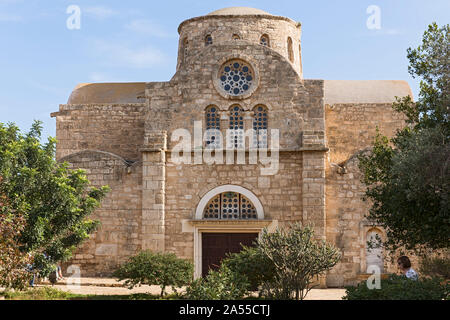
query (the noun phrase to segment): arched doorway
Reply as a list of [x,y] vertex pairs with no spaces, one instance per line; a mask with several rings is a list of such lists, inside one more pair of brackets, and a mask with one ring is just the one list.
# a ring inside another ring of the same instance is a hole
[[204,195],[196,208],[195,219],[190,222],[194,227],[194,250],[195,276],[198,277],[206,275],[210,269],[217,269],[228,253],[236,253],[241,251],[242,245],[251,246],[265,227],[271,228],[273,221],[265,220],[263,207],[257,196],[247,189],[240,186],[232,185],[226,185],[215,188]]

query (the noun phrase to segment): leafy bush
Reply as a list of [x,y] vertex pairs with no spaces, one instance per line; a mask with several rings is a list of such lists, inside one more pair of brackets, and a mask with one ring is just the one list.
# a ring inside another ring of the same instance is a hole
[[166,286],[171,286],[175,292],[176,288],[180,288],[191,283],[193,276],[193,267],[192,263],[186,260],[177,258],[175,254],[171,253],[154,253],[150,251],[144,251],[133,257],[112,274],[121,281],[126,279],[125,284],[131,289],[137,286],[146,285],[159,285],[161,288],[161,297],[164,297]]
[[187,288],[185,298],[192,300],[238,300],[243,298],[248,292],[249,284],[246,277],[230,270],[226,265],[221,265],[220,269],[216,271],[210,270],[209,274],[204,278],[197,279]]
[[450,288],[448,284],[442,284],[439,278],[426,279],[422,278],[416,281],[408,279],[404,276],[392,275],[389,279],[381,280],[381,289],[369,289],[366,282],[362,282],[355,287],[347,287],[346,296],[342,299],[347,300],[438,300],[449,299],[449,290]]
[[278,229],[273,233],[269,233],[265,229],[262,236],[258,241],[258,247],[264,255],[273,264],[275,272],[274,281],[266,283],[266,295],[270,298],[281,299],[286,300],[294,298],[297,300],[303,300],[312,288],[311,284],[314,278],[335,266],[339,261],[341,257],[340,251],[330,244],[322,240],[318,240],[314,238],[314,230],[312,226],[303,227],[301,224],[297,223],[286,229]]
[[434,257],[425,257],[420,260],[420,265],[419,269],[421,274],[425,276],[432,277],[439,277],[449,281],[450,277],[450,259],[446,256],[439,257],[438,255]]
[[261,252],[258,247],[243,247],[243,250],[239,253],[229,254],[226,259],[223,260],[222,264],[228,267],[233,272],[246,277],[250,287],[250,290],[255,291],[266,283],[273,281],[275,274],[275,268],[271,260]]

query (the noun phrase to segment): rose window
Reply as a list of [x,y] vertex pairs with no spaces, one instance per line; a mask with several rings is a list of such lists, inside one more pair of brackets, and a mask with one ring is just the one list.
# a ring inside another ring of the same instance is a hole
[[219,72],[220,82],[221,88],[228,94],[234,96],[238,96],[246,94],[252,87],[254,83],[255,74],[251,66],[243,61],[238,59],[229,61],[223,65]]

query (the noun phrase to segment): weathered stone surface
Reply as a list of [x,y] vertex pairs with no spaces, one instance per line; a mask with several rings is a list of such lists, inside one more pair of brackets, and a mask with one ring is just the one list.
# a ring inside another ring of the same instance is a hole
[[[135,99],[146,103],[128,103],[134,99],[130,96],[141,84],[119,90],[109,97],[104,95],[109,86],[101,86],[101,98],[109,103],[90,103],[61,105],[55,116],[57,124],[57,159],[69,162],[73,168],[84,168],[94,186],[109,185],[112,190],[93,217],[101,221],[101,227],[77,253],[71,263],[81,266],[83,276],[108,275],[129,257],[144,249],[173,252],[198,264],[201,259],[199,244],[202,230],[229,232],[260,231],[247,222],[225,223],[189,224],[196,216],[197,208],[205,196],[215,188],[232,185],[244,188],[259,200],[268,224],[283,226],[291,222],[313,223],[318,237],[334,243],[343,251],[343,260],[330,273],[325,283],[330,286],[340,286],[354,283],[367,269],[366,237],[373,228],[364,221],[369,206],[360,199],[364,191],[355,154],[369,147],[379,126],[381,133],[392,136],[404,123],[404,118],[392,111],[390,103],[376,103],[381,100],[368,95],[359,103],[350,91],[351,100],[340,102],[335,100],[347,94],[335,94],[327,99],[323,80],[304,80],[301,73],[300,26],[290,19],[262,14],[249,14],[252,10],[241,10],[245,15],[214,14],[189,20],[180,25],[180,45],[177,72],[170,81],[146,83],[144,93]],[[249,164],[247,156],[245,164],[175,164],[172,152],[178,142],[171,139],[175,129],[187,129],[194,138],[194,122],[201,122],[205,131],[205,109],[213,104],[219,111],[221,131],[228,129],[230,121],[230,107],[237,104],[242,108],[245,130],[253,127],[254,106],[263,105],[268,108],[268,128],[280,130],[279,170],[274,175],[262,175],[262,163]],[[256,89],[247,96],[232,98],[217,90],[215,82],[222,63],[235,58],[245,60],[257,71]],[[288,37],[293,39],[293,62],[289,62]],[[262,34],[270,38],[270,48],[259,44]],[[213,43],[205,46],[205,36],[212,35]],[[96,98],[95,86],[91,86],[89,94]],[[396,92],[397,85],[389,90],[388,98]],[[239,40],[232,40],[234,34],[239,35]],[[402,84],[399,95],[406,91]]]

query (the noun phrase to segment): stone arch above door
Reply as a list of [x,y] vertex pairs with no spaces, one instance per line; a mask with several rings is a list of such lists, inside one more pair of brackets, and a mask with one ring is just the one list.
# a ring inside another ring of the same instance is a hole
[[224,185],[215,188],[211,190],[203,196],[198,205],[196,209],[195,216],[195,220],[202,220],[204,217],[204,212],[206,207],[210,201],[212,199],[218,195],[229,192],[234,192],[240,194],[244,196],[249,200],[250,200],[256,210],[257,218],[259,220],[263,220],[265,216],[263,207],[259,199],[254,193],[247,189],[243,187],[235,185]]

